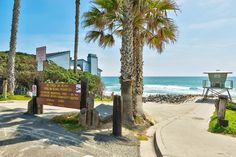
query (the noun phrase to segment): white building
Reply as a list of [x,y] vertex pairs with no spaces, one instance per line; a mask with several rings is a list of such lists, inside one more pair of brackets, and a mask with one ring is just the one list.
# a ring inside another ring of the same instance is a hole
[[62,67],[66,69],[70,69],[70,51],[64,51],[60,52],[46,54],[47,61],[48,60],[50,60],[57,64],[57,65]]
[[[88,54],[87,59],[87,61],[83,59],[78,59],[77,62],[78,67],[83,71],[90,72],[90,73],[101,77],[101,74],[102,70],[98,68],[98,59],[96,55],[97,54]],[[74,60],[71,60],[71,66],[73,69]]]

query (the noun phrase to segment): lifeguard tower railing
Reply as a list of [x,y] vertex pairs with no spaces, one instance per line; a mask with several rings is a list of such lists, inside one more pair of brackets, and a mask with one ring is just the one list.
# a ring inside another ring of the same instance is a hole
[[204,98],[206,98],[210,92],[212,96],[218,96],[223,93],[226,92],[227,92],[228,95],[231,100],[232,100],[229,90],[234,88],[233,87],[234,85],[233,80],[219,81],[213,81],[207,80],[203,80],[202,83],[202,87],[204,88],[203,93]]

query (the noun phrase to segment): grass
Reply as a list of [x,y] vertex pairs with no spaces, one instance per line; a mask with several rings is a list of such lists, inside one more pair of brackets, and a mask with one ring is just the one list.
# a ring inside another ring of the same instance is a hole
[[137,137],[140,141],[148,141],[149,137],[144,133],[139,133],[138,132]]
[[226,114],[225,119],[229,121],[229,126],[227,127],[223,127],[219,125],[216,114],[215,112],[211,118],[209,125],[209,129],[208,130],[213,133],[218,133],[229,134],[236,135],[236,111],[231,110],[227,109],[226,112]]
[[78,113],[70,113],[66,114],[53,117],[52,120],[53,122],[57,123],[63,127],[64,128],[70,131],[75,132],[79,132],[85,129],[86,128],[84,128],[79,124],[79,120],[80,114]]
[[32,98],[30,96],[24,95],[14,95],[12,96],[8,96],[6,99],[2,97],[0,97],[0,101],[14,100],[29,100]]
[[123,123],[123,127],[127,129],[133,133],[138,139],[138,140],[142,141],[146,141],[150,138],[146,135],[145,131],[143,131],[131,126],[132,125],[124,124]]
[[95,102],[102,102],[100,101],[105,102],[112,102],[113,101],[111,97],[105,97],[101,99],[100,97],[96,97],[95,100]]

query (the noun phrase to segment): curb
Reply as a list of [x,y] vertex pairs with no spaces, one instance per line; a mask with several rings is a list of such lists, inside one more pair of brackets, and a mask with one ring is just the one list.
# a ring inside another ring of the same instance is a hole
[[154,146],[155,152],[157,156],[158,157],[163,157],[163,156],[158,146],[156,136],[156,131],[154,134]]

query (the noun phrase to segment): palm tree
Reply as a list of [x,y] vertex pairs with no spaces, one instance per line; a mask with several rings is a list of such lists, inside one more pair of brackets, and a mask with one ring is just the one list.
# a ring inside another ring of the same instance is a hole
[[136,13],[134,23],[135,23],[134,28],[134,45],[137,45],[134,48],[134,59],[135,57],[134,66],[134,70],[133,74],[135,77],[135,81],[133,87],[133,93],[134,115],[137,116],[144,116],[142,100],[143,92],[143,48],[145,43],[151,48],[155,49],[160,53],[162,53],[166,43],[175,42],[176,40],[177,28],[172,19],[168,18],[167,15],[168,11],[175,11],[179,10],[177,4],[170,0],[159,0],[155,1],[139,0],[135,5],[135,11]]
[[[177,27],[171,19],[167,17],[168,11],[174,11],[178,10],[176,3],[170,0],[138,0],[140,1],[135,1],[133,11],[134,16],[133,19],[133,63],[132,65],[133,69],[132,73],[134,79],[132,92],[133,98],[133,106],[134,116],[143,115],[142,105],[143,83],[143,48],[145,44],[152,48],[158,50],[158,52],[162,52],[165,45],[176,40]],[[84,25],[86,27],[92,27],[93,30],[87,33],[86,40],[89,42],[98,40],[100,46],[105,47],[113,45],[115,41],[114,39],[114,35],[121,37],[125,35],[123,28],[126,22],[123,18],[122,13],[122,0],[94,0],[94,5],[91,10],[84,14],[85,18]]]
[[134,124],[133,108],[132,99],[132,94],[133,74],[132,76],[133,70],[132,66],[133,62],[133,0],[125,0],[123,4],[123,20],[124,24],[123,25],[122,46],[120,51],[121,55],[121,60],[120,58],[121,64],[121,75],[120,79],[121,87],[121,94],[123,101],[123,105],[124,121],[130,123],[130,124]]
[[20,0],[14,0],[13,12],[12,21],[11,33],[10,42],[10,50],[8,54],[7,68],[7,72],[8,88],[8,92],[12,95],[14,95],[15,85],[15,63],[16,45],[17,36],[18,26],[20,10]]
[[79,33],[79,24],[80,8],[80,0],[76,0],[75,2],[76,6],[76,10],[75,21],[75,34],[74,49],[74,73],[78,72],[77,71],[77,63],[78,53],[78,49]]

